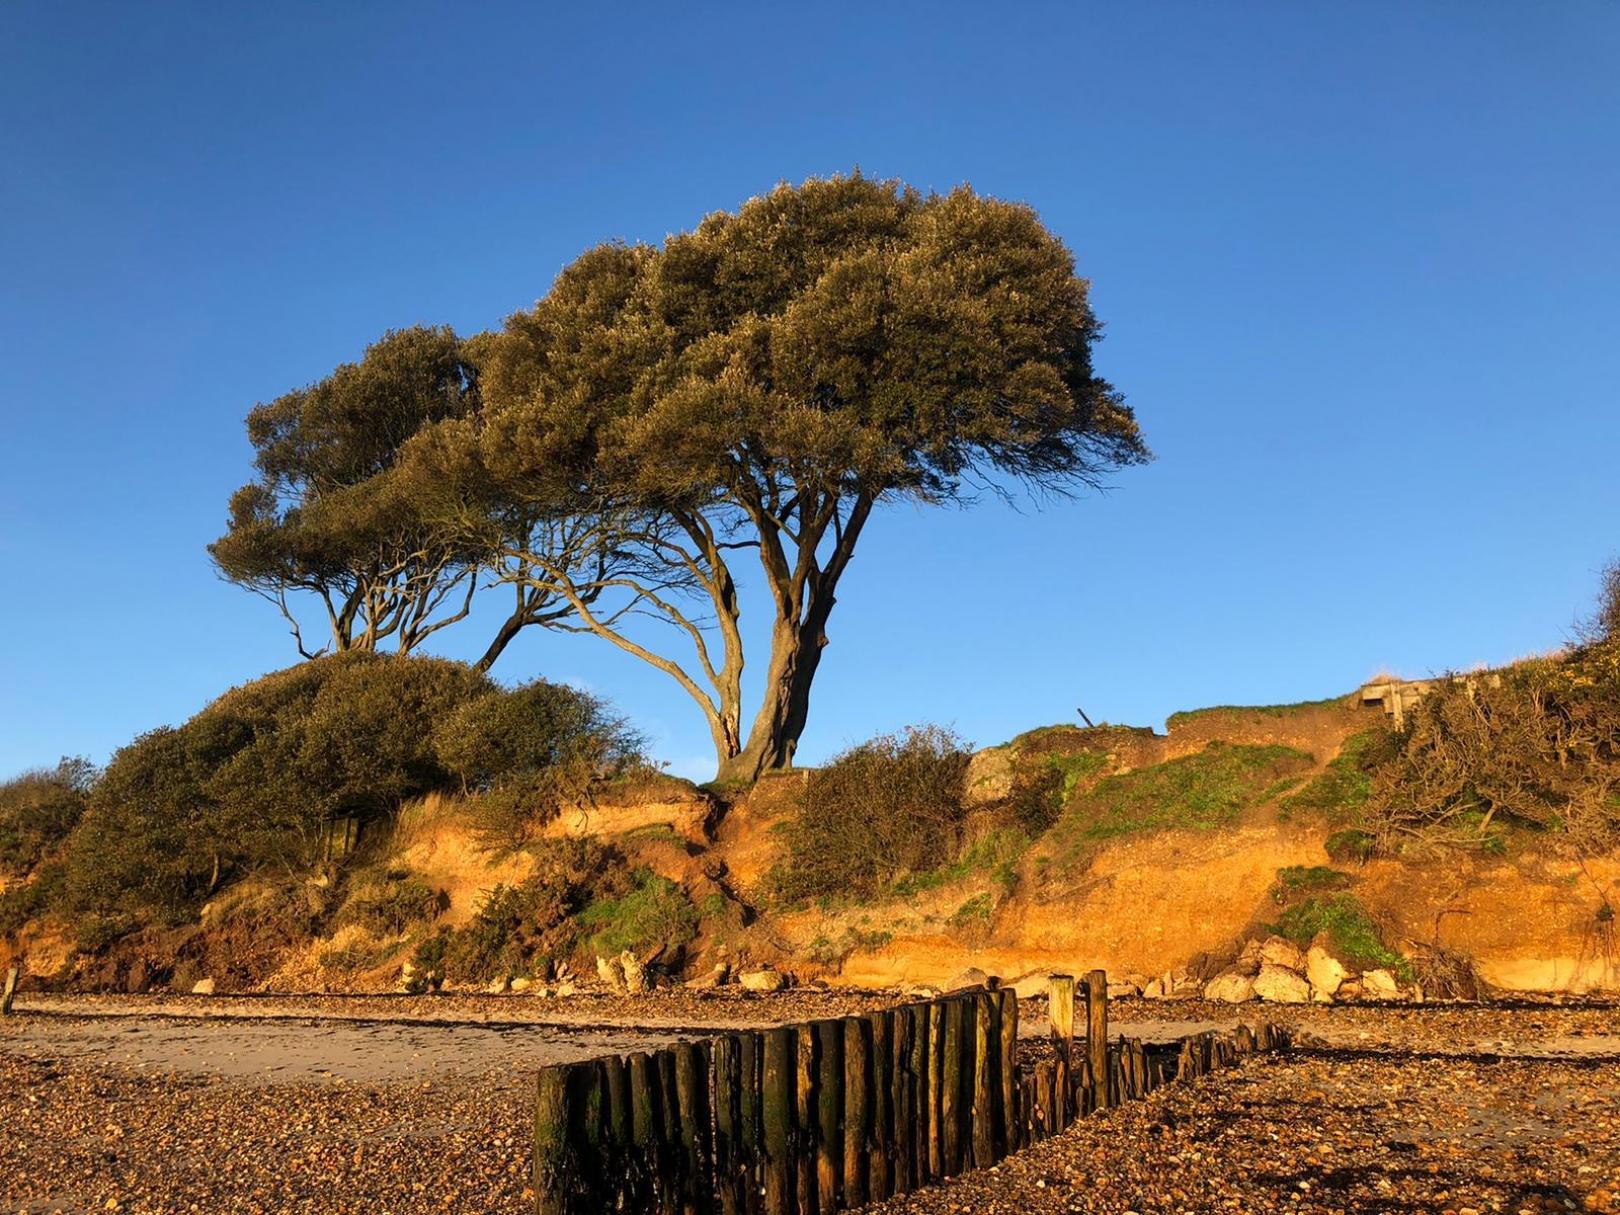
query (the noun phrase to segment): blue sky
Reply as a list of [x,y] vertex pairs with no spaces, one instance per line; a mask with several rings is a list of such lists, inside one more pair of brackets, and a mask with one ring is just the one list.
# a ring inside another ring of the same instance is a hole
[[[99,760],[138,731],[183,719],[224,688],[295,659],[273,609],[216,579],[203,552],[250,465],[242,418],[252,404],[317,378],[388,328],[429,321],[479,331],[543,294],[562,264],[601,239],[655,240],[785,180],[858,167],[936,190],[960,184],[1031,203],[1074,250],[1108,330],[1096,362],[1135,405],[1158,461],[1118,475],[1110,493],[1042,509],[890,510],[868,529],[835,611],[801,759],[813,762],[872,732],[935,719],[983,745],[1074,715],[1154,726],[1179,707],[1308,699],[1347,689],[1382,667],[1411,675],[1507,659],[1560,644],[1620,542],[1620,7],[1610,3],[1288,3],[1264,4],[669,6],[5,4],[0,22],[0,772],[80,752]],[[592,639],[531,632],[502,657],[497,676],[574,679],[612,696],[679,772],[707,777],[713,764],[702,720],[668,679]],[[456,657],[482,651],[486,618],[439,635]]]

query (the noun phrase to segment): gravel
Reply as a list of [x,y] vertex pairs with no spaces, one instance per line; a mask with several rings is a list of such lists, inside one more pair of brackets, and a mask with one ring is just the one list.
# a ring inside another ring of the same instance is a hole
[[[1092,1118],[998,1166],[873,1208],[891,1215],[980,1212],[1396,1212],[1620,1211],[1620,1017],[1611,1006],[1265,1009],[1323,1046],[1248,1060],[1240,1067]],[[499,1213],[529,1212],[528,1099],[532,1074],[506,1057],[416,1076],[359,1082],[338,1075],[247,1083],[239,1077],[39,1047],[75,1024],[61,1017],[25,1015],[0,1023],[0,1210],[8,1211]],[[882,998],[812,993],[769,999],[679,995],[570,1006],[569,1019],[598,1025],[750,1024],[855,1011]],[[552,1000],[455,997],[464,1003],[390,1004],[382,1014],[488,1024],[541,1020]],[[324,997],[316,1005],[251,1002],[253,1011],[291,1017],[356,1015],[354,1002]],[[1172,1006],[1178,1021],[1253,1019],[1258,1010],[1189,1004]],[[1164,1016],[1167,1006],[1125,1000],[1115,1005],[1116,1024]],[[140,1014],[123,1024],[136,1033],[161,1010],[123,1002],[96,1010]],[[217,1000],[194,1011],[228,1016]],[[1031,1001],[1025,1018],[1037,1025],[1039,1004]]]

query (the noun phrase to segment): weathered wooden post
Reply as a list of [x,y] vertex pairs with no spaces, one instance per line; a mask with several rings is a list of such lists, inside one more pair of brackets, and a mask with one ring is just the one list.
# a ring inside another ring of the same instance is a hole
[[995,1062],[1000,1052],[999,1033],[994,1019],[999,1001],[993,992],[986,991],[974,997],[972,1003],[972,1013],[974,1020],[973,1047],[973,1079],[971,1112],[973,1163],[975,1168],[988,1168],[996,1162]]
[[741,1044],[737,1037],[728,1035],[717,1039],[714,1045],[714,1075],[715,1165],[717,1198],[721,1215],[744,1215],[746,1210],[747,1164],[740,1141],[742,1096]]
[[928,1062],[927,1067],[928,1145],[928,1174],[931,1181],[945,1176],[944,1151],[944,1105],[945,1077],[944,1073],[946,1006],[945,1000],[936,999],[928,1005]]
[[3,990],[0,990],[0,1015],[9,1015],[12,1010],[16,990],[19,978],[19,968],[11,965],[7,970],[4,981]]
[[1104,970],[1096,969],[1089,972],[1086,979],[1088,1053],[1095,1092],[1094,1109],[1106,1109],[1110,1106],[1109,1075],[1107,980]]
[[679,1188],[685,1212],[689,1215],[698,1215],[707,1208],[706,1196],[711,1192],[712,1175],[708,1166],[708,1132],[710,1127],[707,1075],[701,1048],[694,1043],[682,1042],[673,1048],[679,1120],[678,1134],[682,1161],[682,1175]]
[[928,1071],[931,1054],[929,1043],[929,1004],[919,1003],[909,1009],[912,1039],[907,1078],[912,1138],[909,1151],[912,1187],[921,1187],[929,1176],[929,1102]]
[[814,1139],[818,1121],[815,1099],[815,1029],[813,1024],[807,1023],[796,1027],[796,1114],[795,1123],[798,1141],[795,1157],[796,1208],[800,1215],[813,1215],[816,1211],[816,1155]]
[[1010,988],[1003,988],[997,994],[1000,1004],[998,1021],[999,1051],[999,1073],[1001,1118],[999,1133],[1002,1137],[1002,1149],[1005,1154],[1018,1149],[1017,1050],[1018,1020],[1018,1001],[1016,992]]
[[763,1037],[758,1031],[742,1034],[740,1057],[742,1082],[741,1087],[740,1149],[745,1175],[745,1202],[748,1215],[759,1215],[763,1210],[763,1157],[761,1127]]
[[600,1071],[596,1061],[542,1068],[537,1077],[534,1122],[533,1184],[537,1215],[570,1215],[599,1207],[605,1190],[602,1145],[605,1118]]
[[870,1127],[870,1076],[871,1046],[868,1023],[862,1018],[850,1017],[843,1021],[845,1058],[843,1183],[844,1207],[857,1208],[867,1202],[866,1170],[868,1163],[867,1139]]
[[891,1194],[893,1109],[890,1099],[893,1043],[891,1029],[892,1017],[888,1011],[878,1011],[867,1015],[871,1045],[870,1096],[870,1124],[867,1180],[868,1201],[880,1201]]
[[842,1114],[844,1085],[843,1029],[841,1021],[827,1019],[815,1023],[817,1058],[817,1080],[816,1181],[819,1215],[831,1215],[839,1209],[839,1197],[843,1168]]
[[941,1079],[942,1175],[953,1176],[961,1171],[963,1159],[962,1110],[963,1084],[962,1064],[966,1052],[964,1030],[965,1026],[964,1005],[960,999],[952,998],[945,1002],[943,1014],[943,1042]]
[[1049,977],[1049,1015],[1052,1034],[1059,1052],[1067,1058],[1071,1053],[1074,1035],[1074,1024],[1076,983],[1073,976],[1065,974],[1054,974]]
[[913,1147],[915,1140],[913,1129],[913,1110],[910,1077],[914,1021],[909,1007],[902,1006],[893,1010],[891,1018],[891,1066],[890,1093],[892,1128],[891,1151],[891,1191],[895,1194],[909,1193],[913,1187]]
[[533,1185],[536,1197],[536,1215],[566,1215],[568,1208],[567,1182],[569,1170],[569,1112],[567,1108],[567,1068],[560,1065],[540,1069],[537,1083],[534,1125]]
[[766,1031],[764,1037],[762,1122],[763,1120],[765,1184],[764,1207],[765,1215],[789,1215],[793,1207],[794,1187],[790,1143],[793,1110],[795,1037],[791,1029],[779,1028]]

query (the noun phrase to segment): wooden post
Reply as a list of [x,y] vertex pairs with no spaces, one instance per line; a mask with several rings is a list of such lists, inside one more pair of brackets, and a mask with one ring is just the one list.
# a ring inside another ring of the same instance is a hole
[[743,1215],[746,1209],[747,1163],[740,1144],[742,1095],[741,1042],[736,1036],[724,1036],[716,1040],[714,1047],[715,1168],[720,1215]]
[[648,1054],[637,1052],[627,1058],[627,1067],[633,1148],[630,1184],[643,1203],[650,1208],[658,1192],[658,1179],[663,1166],[659,1143],[657,1101],[656,1064]]
[[1052,1034],[1059,1052],[1065,1059],[1071,1056],[1074,1033],[1075,997],[1076,986],[1074,977],[1066,974],[1049,975],[1049,1015]]
[[867,1014],[871,1045],[870,1094],[870,1125],[867,1180],[868,1201],[879,1201],[891,1195],[891,1158],[893,1119],[890,1078],[892,1070],[892,1052],[891,1015],[886,1010]]
[[11,965],[7,970],[4,981],[3,989],[0,989],[0,1015],[9,1015],[12,1010],[16,990],[19,978],[19,968]]
[[954,1176],[961,1170],[963,1157],[961,1132],[962,1112],[960,1107],[963,1090],[962,1065],[964,1050],[964,1027],[963,1004],[958,998],[944,1001],[943,1016],[943,1047],[941,1055],[940,1115],[943,1141],[941,1148],[942,1176]]
[[567,1108],[567,1066],[549,1066],[541,1069],[538,1076],[534,1120],[533,1186],[536,1198],[536,1215],[566,1215],[569,1209],[567,1186],[570,1173],[568,1156],[569,1142],[569,1112]]
[[842,1113],[844,1077],[843,1054],[843,1027],[840,1021],[830,1019],[814,1022],[817,1050],[817,1082],[816,1181],[819,1215],[831,1215],[839,1209],[839,1197],[843,1166]]
[[796,1209],[802,1215],[813,1215],[816,1211],[816,1155],[813,1142],[818,1122],[815,1098],[815,1027],[807,1022],[796,1028],[796,1127],[799,1145],[795,1153]]
[[911,1130],[910,1159],[911,1183],[914,1189],[923,1186],[929,1175],[929,1104],[928,1071],[931,1054],[929,1044],[929,1004],[919,1003],[909,1009],[912,1035],[907,1079]]
[[1107,986],[1106,974],[1102,969],[1089,971],[1086,982],[1088,1052],[1094,1089],[1094,1109],[1105,1109],[1109,1107],[1109,1074]]
[[632,1205],[630,1196],[632,1147],[633,1141],[628,1076],[622,1056],[608,1055],[601,1060],[604,1113],[605,1158],[609,1171],[602,1188],[605,1203],[611,1208]]
[[709,1121],[707,1068],[700,1066],[702,1059],[700,1048],[695,1043],[681,1042],[673,1048],[679,1119],[678,1141],[681,1149],[682,1174],[678,1185],[684,1211],[689,1215],[696,1215],[709,1204],[703,1200],[712,1189],[710,1183],[712,1175],[708,1167],[708,1135]]
[[975,1168],[989,1168],[996,1162],[995,1062],[1000,1052],[999,1033],[995,1024],[995,1011],[999,1002],[991,991],[975,996],[971,1005],[974,1018],[973,1053],[973,1093],[971,1109],[973,1161]]
[[792,1210],[794,1185],[790,1146],[794,1097],[794,1034],[791,1029],[777,1028],[764,1033],[762,1113],[764,1145],[764,1215],[788,1215]]
[[761,1126],[763,1035],[757,1031],[748,1031],[740,1036],[740,1060],[741,1068],[739,1146],[745,1173],[745,1201],[747,1215],[760,1215],[763,1211],[763,1148]]
[[936,1000],[928,1005],[928,1068],[927,1072],[928,1138],[928,1174],[932,1181],[945,1176],[944,1139],[944,1071],[946,1004],[944,1000]]
[[1000,1132],[1003,1137],[1003,1152],[1010,1153],[1018,1148],[1017,1135],[1018,1116],[1016,1091],[1018,1070],[1017,1045],[1019,1012],[1017,994],[1009,987],[997,992],[1000,1003],[999,1030],[1001,1106],[1002,1117]]
[[866,1172],[868,1161],[867,1141],[870,1125],[870,1072],[871,1050],[869,1027],[863,1018],[851,1017],[843,1021],[845,1057],[843,1187],[845,1208],[855,1208],[866,1204],[867,1198]]
[[891,1133],[891,1193],[908,1194],[914,1186],[914,1157],[913,1148],[915,1143],[910,1070],[913,1046],[914,1020],[910,1006],[900,1006],[893,1010],[891,1018],[891,1064],[890,1095],[892,1124]]

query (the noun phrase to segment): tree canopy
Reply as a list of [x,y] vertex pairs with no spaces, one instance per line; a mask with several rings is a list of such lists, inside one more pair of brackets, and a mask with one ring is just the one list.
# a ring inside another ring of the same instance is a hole
[[[874,509],[887,501],[962,502],[984,492],[1066,493],[1099,483],[1110,470],[1148,458],[1131,410],[1091,365],[1099,328],[1070,253],[1029,208],[961,190],[936,196],[857,174],[780,187],[655,248],[611,243],[589,251],[564,270],[549,294],[490,338],[480,362],[481,410],[425,428],[406,457],[422,499],[468,543],[487,549],[496,575],[558,610],[547,624],[598,635],[671,675],[703,710],[725,778],[748,778],[790,762],[803,725],[837,587]],[[773,609],[765,701],[745,724],[742,701],[743,642],[734,555],[752,549]],[[656,651],[623,627],[634,614],[654,614],[684,637],[685,654]]]

